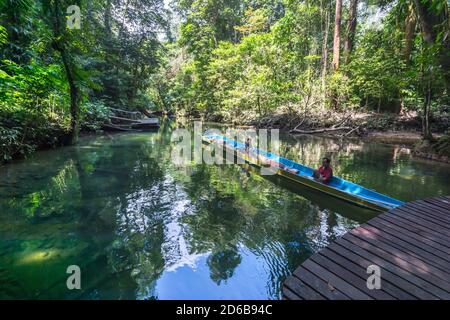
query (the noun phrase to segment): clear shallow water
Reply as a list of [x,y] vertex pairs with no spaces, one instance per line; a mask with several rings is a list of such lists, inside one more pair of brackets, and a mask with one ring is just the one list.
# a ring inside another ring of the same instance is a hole
[[[374,216],[373,212],[353,206],[274,177],[264,178],[247,168],[233,165],[212,166],[200,165],[177,167],[170,160],[170,132],[176,124],[167,122],[158,133],[122,134],[84,138],[79,146],[39,152],[32,158],[0,168],[0,298],[115,299],[279,299],[281,282],[302,262],[337,237]],[[316,167],[323,155],[332,155],[335,174],[352,181],[405,201],[450,193],[448,165],[412,160],[407,149],[379,144],[343,141],[314,137],[283,137],[281,153],[286,157]],[[69,291],[66,286],[68,265],[80,265],[82,290]]]

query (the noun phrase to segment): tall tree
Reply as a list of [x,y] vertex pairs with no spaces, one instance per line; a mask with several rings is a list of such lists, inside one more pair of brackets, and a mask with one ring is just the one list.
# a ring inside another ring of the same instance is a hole
[[[424,90],[423,116],[422,123],[424,140],[434,141],[431,131],[430,122],[431,104],[434,97],[433,80],[436,67],[440,67],[443,73],[447,94],[450,87],[450,74],[449,70],[450,66],[450,41],[449,37],[450,27],[448,8],[448,3],[444,0],[437,0],[433,1],[429,0],[414,0],[414,4],[425,45],[425,50],[427,56],[430,52],[431,56],[427,65],[423,67],[423,72],[426,83]],[[433,50],[436,46],[438,51]]]
[[405,43],[403,49],[403,58],[406,64],[409,64],[410,60],[411,53],[413,46],[414,35],[416,26],[416,19],[413,5],[409,3],[408,7],[408,11],[406,20],[405,25]]
[[351,0],[350,3],[349,12],[349,16],[347,22],[346,35],[344,43],[344,60],[345,64],[348,64],[353,47],[357,23],[357,14],[358,0]]
[[[70,104],[71,122],[69,140],[69,144],[73,144],[77,142],[78,139],[80,115],[80,109],[79,105],[80,101],[80,89],[76,77],[75,64],[73,56],[73,50],[71,50],[70,46],[72,42],[70,32],[66,25],[65,13],[67,8],[75,2],[73,1],[68,2],[57,0],[43,0],[43,13],[52,31],[52,44],[54,49],[59,52],[65,71],[70,93]],[[76,4],[80,5],[79,1],[75,1]]]
[[322,41],[322,64],[321,81],[323,96],[323,100],[325,103],[326,95],[326,79],[328,68],[328,46],[330,23],[330,13],[328,9],[329,8],[323,8],[323,2],[321,2],[322,16],[324,15],[324,26],[323,24],[324,31],[324,35]]
[[337,70],[339,68],[340,54],[340,30],[341,20],[342,4],[342,0],[336,0],[335,17],[334,31],[333,46],[333,55],[332,66],[333,70]]

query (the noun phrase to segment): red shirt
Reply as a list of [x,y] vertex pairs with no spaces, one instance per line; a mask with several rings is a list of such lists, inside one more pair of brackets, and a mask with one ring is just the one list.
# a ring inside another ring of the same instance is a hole
[[331,167],[324,168],[326,167],[321,166],[318,171],[322,176],[324,178],[324,182],[329,183],[333,175],[333,172]]

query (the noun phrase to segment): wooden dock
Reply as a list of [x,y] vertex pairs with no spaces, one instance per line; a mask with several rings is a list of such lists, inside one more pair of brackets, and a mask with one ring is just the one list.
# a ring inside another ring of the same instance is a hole
[[101,129],[108,131],[153,131],[159,129],[160,126],[158,118],[145,118],[144,114],[138,111],[130,111],[118,109],[110,108],[111,115],[109,117],[109,122],[103,124]]
[[[374,299],[389,300],[400,299],[404,300],[425,299],[430,300],[441,299],[450,300],[450,196],[415,201],[381,214],[351,231],[305,261],[283,284],[283,298],[290,300],[324,300],[328,299],[339,300],[370,300]],[[366,282],[371,274],[367,272],[367,268],[374,265],[380,267],[380,289],[369,289]]]

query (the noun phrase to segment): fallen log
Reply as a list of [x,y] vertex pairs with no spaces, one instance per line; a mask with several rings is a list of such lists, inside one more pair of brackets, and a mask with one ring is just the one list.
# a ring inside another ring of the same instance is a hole
[[352,127],[340,127],[336,128],[326,128],[311,130],[304,130],[294,129],[290,131],[290,133],[303,134],[308,134],[323,133],[336,131],[347,130],[352,130]]
[[344,134],[343,136],[348,136],[352,134],[354,132],[359,130],[360,128],[360,126],[356,127]]
[[351,116],[352,118],[352,114],[350,114],[341,121],[338,123],[332,126],[331,128],[341,127],[346,124],[347,121],[350,120]]
[[291,132],[294,131],[298,130],[298,129],[304,122],[306,118],[303,118],[299,124],[297,124],[297,125],[293,130],[292,128]]

